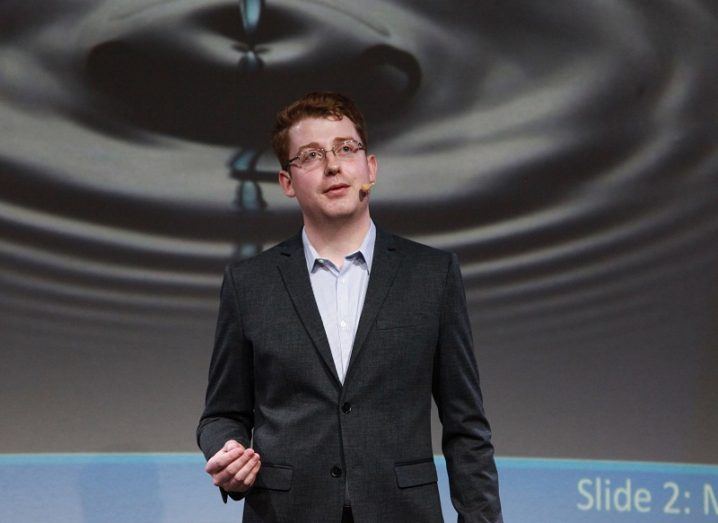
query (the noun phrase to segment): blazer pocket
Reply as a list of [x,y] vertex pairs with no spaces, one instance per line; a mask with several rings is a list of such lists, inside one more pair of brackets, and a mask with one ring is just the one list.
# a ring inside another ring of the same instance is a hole
[[289,491],[291,487],[293,472],[293,467],[284,465],[278,465],[263,463],[261,466],[253,487],[281,491]]
[[404,488],[413,487],[437,482],[437,474],[433,457],[411,462],[399,463],[395,464],[395,471],[398,488]]

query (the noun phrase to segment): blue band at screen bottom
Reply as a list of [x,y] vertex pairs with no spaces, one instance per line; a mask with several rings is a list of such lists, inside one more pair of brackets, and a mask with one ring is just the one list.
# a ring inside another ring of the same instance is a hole
[[[206,522],[241,522],[242,503],[222,504],[218,493],[203,471],[204,460],[200,454],[40,454],[0,455],[0,521],[18,523],[53,522],[111,523]],[[497,458],[506,523],[637,522],[718,522],[718,466],[632,462],[511,458]],[[436,458],[445,521],[456,521],[456,514],[451,506],[445,460],[441,456]]]

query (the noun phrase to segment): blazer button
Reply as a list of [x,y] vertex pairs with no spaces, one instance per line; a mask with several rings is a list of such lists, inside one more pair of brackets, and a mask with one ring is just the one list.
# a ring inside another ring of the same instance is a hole
[[345,402],[342,406],[341,409],[344,414],[347,414],[351,412],[352,408],[351,404],[349,402]]
[[333,478],[339,478],[342,474],[342,470],[338,465],[337,467],[336,465],[331,468],[330,473]]

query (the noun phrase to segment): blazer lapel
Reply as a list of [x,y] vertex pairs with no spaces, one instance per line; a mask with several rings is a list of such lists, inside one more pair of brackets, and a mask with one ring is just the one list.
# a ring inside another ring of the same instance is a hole
[[278,264],[279,269],[286,287],[300,319],[332,376],[337,386],[341,387],[332,355],[310,281],[302,244],[301,235],[297,235],[280,246],[281,258]]
[[356,333],[349,365],[344,383],[348,380],[365,340],[375,321],[379,311],[399,269],[403,255],[395,248],[393,236],[377,228],[377,233],[370,277],[359,323]]

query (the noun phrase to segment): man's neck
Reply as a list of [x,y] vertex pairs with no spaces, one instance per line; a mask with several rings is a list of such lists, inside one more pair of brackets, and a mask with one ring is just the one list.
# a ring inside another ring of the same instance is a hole
[[334,221],[329,223],[315,224],[305,218],[305,231],[310,242],[321,258],[329,259],[337,267],[341,267],[345,257],[359,249],[371,225],[370,215],[366,213],[359,221],[343,222]]

